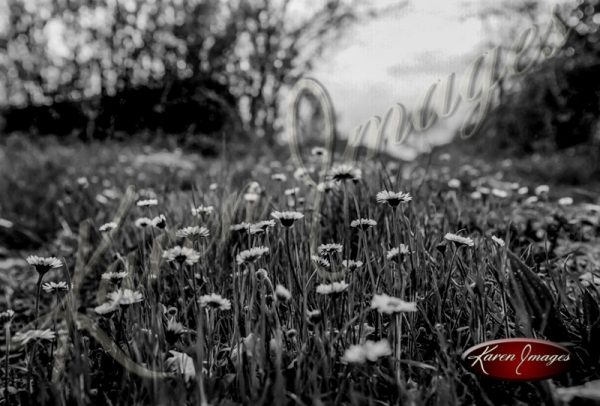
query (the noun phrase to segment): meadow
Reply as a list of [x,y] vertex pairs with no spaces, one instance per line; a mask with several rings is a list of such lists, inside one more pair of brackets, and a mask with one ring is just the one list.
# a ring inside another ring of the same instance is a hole
[[[0,148],[0,259],[2,342],[1,390],[3,404],[210,405],[329,405],[578,404],[598,396],[598,390],[579,386],[599,378],[600,336],[600,207],[596,193],[572,197],[553,187],[515,179],[509,162],[497,163],[437,153],[425,161],[402,163],[382,158],[348,165],[335,159],[332,168],[323,167],[324,149],[303,149],[307,172],[296,167],[286,151],[207,159],[188,152],[129,144],[78,144],[65,147],[59,142],[9,138]],[[475,375],[459,359],[466,349],[483,341],[508,337],[537,337],[561,343],[573,353],[572,370],[552,380],[518,383],[496,381]],[[322,175],[318,186],[307,180]]]

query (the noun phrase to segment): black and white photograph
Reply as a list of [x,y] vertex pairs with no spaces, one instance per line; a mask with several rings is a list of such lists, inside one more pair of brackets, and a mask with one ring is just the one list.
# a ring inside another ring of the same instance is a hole
[[600,405],[600,0],[0,0],[0,405],[11,406],[180,406],[287,406]]

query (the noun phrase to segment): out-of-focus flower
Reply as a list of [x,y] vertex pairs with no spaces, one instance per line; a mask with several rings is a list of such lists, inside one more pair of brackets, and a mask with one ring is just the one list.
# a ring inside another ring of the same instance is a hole
[[49,329],[43,330],[31,330],[24,332],[18,332],[14,335],[13,340],[20,343],[24,345],[31,341],[38,340],[43,340],[52,341],[56,337],[56,333]]
[[567,206],[572,205],[574,201],[573,200],[571,197],[563,197],[558,200],[558,204],[562,206]]
[[456,189],[460,188],[461,184],[460,180],[453,178],[448,181],[448,187],[455,189]]
[[279,283],[276,287],[275,292],[275,296],[279,302],[286,302],[290,300],[291,298],[291,294],[289,290]]
[[15,313],[12,309],[8,309],[0,313],[0,325],[3,325],[11,321],[12,321],[13,318]]
[[534,190],[535,194],[539,196],[548,194],[550,189],[548,185],[538,185]]
[[394,260],[398,258],[402,259],[405,256],[410,254],[411,253],[408,247],[404,244],[400,244],[399,247],[395,247],[388,251],[385,257],[389,260]]
[[120,271],[122,272],[106,272],[101,275],[101,279],[104,280],[113,281],[111,282],[119,281],[123,279],[127,276],[128,273],[124,271]]
[[100,226],[99,229],[100,232],[107,232],[117,228],[118,224],[115,222],[109,222]]
[[287,180],[287,176],[285,174],[281,173],[276,173],[278,174],[273,174],[271,177],[272,179],[277,181],[284,182]]
[[144,228],[148,227],[152,225],[152,219],[151,219],[147,217],[139,217],[135,222],[135,226],[139,228]]
[[505,241],[500,238],[499,238],[494,235],[492,235],[491,238],[498,246],[503,247],[505,246]]
[[158,200],[156,199],[147,199],[143,200],[140,200],[135,204],[139,207],[149,207],[158,205]]
[[342,293],[348,289],[349,284],[344,281],[334,282],[330,284],[321,284],[316,287],[316,293],[323,295],[327,295],[338,294]]
[[184,379],[188,381],[192,379],[196,376],[196,372],[193,360],[189,355],[174,350],[170,350],[171,357],[167,358],[166,362],[166,366],[172,371],[183,375]]
[[295,187],[295,188],[286,189],[284,192],[285,195],[288,196],[293,196],[297,195],[300,191],[300,189],[299,187]]
[[459,236],[459,235],[451,233],[447,233],[444,237],[447,241],[455,242],[456,243],[465,245],[470,247],[474,246],[474,242],[471,238]]
[[319,309],[315,309],[313,310],[307,310],[307,313],[306,313],[308,321],[313,324],[315,324],[319,322],[322,318],[322,313]]
[[109,301],[95,307],[94,310],[97,314],[102,315],[110,314],[111,313],[117,310],[119,306],[118,303],[114,303],[114,302]]
[[390,296],[385,294],[379,295],[374,295],[371,303],[371,309],[376,309],[379,313],[383,313],[390,314],[402,312],[413,312],[417,311],[416,302],[407,302],[395,297]]
[[391,355],[392,353],[391,347],[388,341],[386,339],[376,342],[368,340],[363,344],[353,345],[347,349],[345,351],[342,361],[346,363],[363,363],[367,361],[374,362],[383,357]]
[[197,207],[192,207],[191,211],[193,216],[197,216],[208,215],[212,214],[214,211],[214,207],[212,206],[207,206],[201,205]]

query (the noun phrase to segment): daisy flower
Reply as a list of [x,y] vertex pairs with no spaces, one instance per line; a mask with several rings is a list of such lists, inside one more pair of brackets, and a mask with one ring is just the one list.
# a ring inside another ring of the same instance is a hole
[[315,324],[319,322],[322,318],[322,314],[320,310],[316,309],[312,310],[307,310],[306,314],[307,318],[310,323]]
[[108,294],[107,297],[114,305],[118,305],[125,306],[137,303],[143,301],[143,296],[141,292],[125,288],[126,289],[119,289],[115,291]]
[[392,207],[397,207],[401,203],[407,203],[413,200],[409,193],[398,192],[388,191],[382,191],[377,193],[376,198],[377,203],[385,203]]
[[180,264],[185,263],[189,265],[193,265],[199,261],[200,257],[200,253],[195,250],[191,248],[186,247],[182,247],[178,245],[170,249],[163,252],[163,257],[169,262],[176,262]]
[[388,341],[386,339],[376,342],[368,340],[363,344],[353,345],[346,349],[342,358],[342,361],[346,363],[363,363],[367,361],[375,362],[380,358],[388,356],[392,354],[392,350]]
[[114,229],[118,226],[116,222],[109,222],[100,226],[99,229],[100,232],[106,232],[110,231]]
[[165,215],[161,214],[162,215],[157,216],[152,219],[152,226],[156,228],[163,229],[165,229],[167,224]]
[[116,303],[110,301],[105,303],[104,303],[94,308],[95,312],[100,315],[104,315],[109,314],[117,310],[119,305]]
[[386,258],[389,260],[393,260],[399,257],[401,258],[411,253],[407,245],[403,244],[400,244],[399,247],[395,247],[390,250],[386,253]]
[[263,229],[261,230],[265,231],[271,228],[275,227],[276,224],[274,220],[264,220],[257,223],[251,225],[251,228]]
[[272,217],[280,221],[284,227],[290,227],[298,220],[304,218],[304,214],[294,211],[282,211],[284,212],[277,211],[273,211],[271,214]]
[[550,189],[548,185],[539,185],[534,189],[534,193],[539,196],[548,194]]
[[334,167],[331,171],[330,175],[332,180],[339,182],[343,182],[349,180],[351,180],[355,182],[361,179],[362,173],[360,169],[348,164],[342,164]]
[[285,174],[281,173],[276,173],[278,174],[273,174],[271,177],[271,179],[282,182],[284,182],[287,180],[287,176]]
[[201,205],[197,207],[192,207],[191,211],[192,215],[196,217],[196,216],[209,215],[213,213],[214,211],[214,207],[212,206],[207,206]]
[[342,251],[342,245],[340,244],[334,243],[331,243],[327,244],[322,244],[317,247],[318,253],[322,256],[327,255],[325,254],[341,253]]
[[47,272],[53,269],[57,269],[62,267],[62,262],[58,258],[54,257],[48,257],[30,256],[26,258],[26,262],[30,265],[33,266],[40,275],[44,275]]
[[312,147],[311,154],[313,156],[323,156],[327,154],[327,150],[325,148],[321,147],[314,147],[313,149]]
[[147,199],[143,200],[140,200],[135,204],[139,207],[149,207],[158,205],[158,200],[156,199]]
[[50,293],[57,293],[61,291],[68,291],[69,287],[67,283],[63,281],[59,282],[48,282],[43,284],[42,287],[45,292]]
[[361,261],[347,260],[343,260],[342,262],[342,266],[350,271],[354,271],[363,266],[363,262]]
[[496,197],[503,198],[505,198],[509,196],[508,192],[504,190],[495,188],[493,188],[491,192],[492,195]]
[[289,290],[279,283],[276,287],[275,292],[275,296],[279,302],[286,302],[291,299],[291,294]]
[[196,226],[191,227],[186,227],[181,229],[176,232],[176,236],[180,238],[205,238],[209,237],[210,233],[208,229],[203,226],[200,227]]
[[199,302],[201,307],[208,307],[220,310],[231,310],[231,304],[230,300],[223,298],[222,296],[215,293],[211,293],[213,294],[204,295],[199,298]]
[[491,238],[493,241],[493,242],[497,244],[498,246],[503,247],[505,246],[505,241],[500,238],[494,235],[492,235]]
[[558,205],[564,206],[568,206],[573,204],[574,200],[570,197],[563,197],[558,200]]
[[101,279],[113,282],[119,281],[125,278],[128,274],[127,272],[123,271],[121,272],[106,272],[101,275]]
[[335,187],[335,183],[332,181],[325,181],[327,182],[322,182],[317,185],[317,191],[322,192],[328,192],[332,190]]
[[166,363],[167,368],[172,371],[181,374],[184,378],[186,382],[192,379],[196,376],[196,372],[193,360],[189,355],[174,350],[170,350],[171,357],[167,358]]
[[248,192],[250,193],[245,193],[243,196],[244,200],[247,202],[253,203],[258,201],[260,197],[260,195],[256,193]]
[[402,312],[413,312],[417,311],[416,302],[406,302],[398,298],[390,296],[385,294],[379,295],[374,295],[371,303],[371,309],[376,309],[380,313],[392,314]]
[[300,189],[299,187],[295,187],[295,188],[286,189],[284,192],[285,195],[288,196],[293,196],[297,195],[300,191]]
[[531,196],[529,197],[522,202],[526,205],[530,205],[538,202],[539,200],[540,199],[536,196]]
[[474,200],[480,200],[482,197],[482,193],[479,191],[473,191],[470,195],[470,197]]
[[24,332],[18,332],[14,335],[13,340],[20,343],[24,345],[31,341],[36,340],[43,340],[52,341],[56,336],[55,332],[49,329],[43,330],[31,330]]
[[296,180],[303,180],[307,175],[307,170],[304,168],[300,167],[295,170],[293,175]]
[[461,184],[460,180],[453,178],[448,181],[448,187],[455,189],[456,189],[460,188]]
[[329,268],[330,266],[330,262],[326,259],[320,256],[316,255],[312,255],[311,258],[312,260],[318,267],[323,268]]
[[459,235],[451,233],[447,233],[444,237],[446,240],[471,247],[475,246],[474,245],[474,241],[471,238],[459,236]]
[[153,224],[153,220],[147,217],[140,217],[134,223],[136,227],[141,228],[145,228],[150,226]]
[[269,250],[268,248],[263,246],[255,247],[242,251],[236,256],[236,260],[239,265],[246,263],[252,263],[261,258],[263,255],[268,254]]
[[362,219],[357,219],[352,221],[349,225],[353,228],[358,228],[363,231],[365,231],[372,227],[376,226],[377,222],[375,220],[360,218]]
[[0,313],[0,325],[2,325],[9,322],[13,319],[15,313],[12,309],[8,309]]
[[334,282],[330,284],[321,284],[316,287],[316,293],[323,295],[331,295],[338,294],[342,293],[348,289],[349,284],[344,281]]

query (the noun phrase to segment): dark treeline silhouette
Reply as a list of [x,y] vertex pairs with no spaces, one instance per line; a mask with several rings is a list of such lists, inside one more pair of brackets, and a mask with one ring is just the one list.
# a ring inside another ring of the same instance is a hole
[[[498,99],[479,134],[480,144],[493,151],[498,148],[520,154],[541,153],[581,147],[585,154],[598,153],[598,125],[600,117],[600,83],[598,79],[600,72],[600,6],[596,0],[580,0],[573,6],[560,10],[558,16],[565,27],[569,27],[570,31],[565,44],[556,56],[536,64],[527,74],[502,82],[498,89]],[[519,5],[519,10],[512,10],[521,14],[537,15],[540,8],[546,6],[536,1],[528,1]]]
[[61,0],[38,4],[29,0],[7,0],[8,28],[0,32],[0,105],[3,109],[4,132],[24,131],[36,134],[76,134],[85,138],[101,138],[121,133],[161,130],[167,133],[184,133],[221,134],[232,131],[261,137],[272,143],[280,128],[281,98],[285,89],[311,70],[316,59],[355,22],[382,12],[355,0],[328,0],[311,4],[302,1],[280,0],[126,0],[73,1]]

